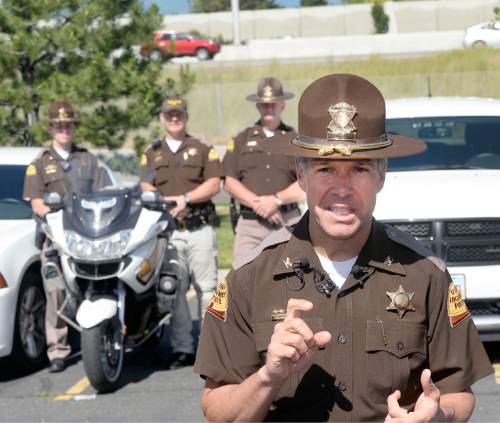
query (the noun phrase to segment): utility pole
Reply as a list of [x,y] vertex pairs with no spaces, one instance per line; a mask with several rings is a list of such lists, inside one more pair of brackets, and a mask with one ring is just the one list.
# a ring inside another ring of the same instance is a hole
[[233,21],[233,45],[240,45],[240,35],[239,14],[239,0],[231,0],[232,19]]

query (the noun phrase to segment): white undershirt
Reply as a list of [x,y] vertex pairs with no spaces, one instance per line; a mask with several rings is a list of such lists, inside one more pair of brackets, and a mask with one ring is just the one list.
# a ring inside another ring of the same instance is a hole
[[63,160],[67,160],[70,154],[70,150],[62,149],[61,149],[57,147],[53,146],[54,149],[57,153]]
[[271,130],[265,129],[263,127],[263,131],[266,136],[266,137],[270,137],[274,135],[274,131],[269,131]]
[[178,150],[182,142],[181,140],[166,140],[166,142],[170,150],[174,153],[176,153]]
[[317,255],[323,268],[337,287],[341,287],[344,283],[352,269],[353,266],[357,258],[357,256],[347,260],[343,261],[332,261],[325,257],[324,257],[317,253]]

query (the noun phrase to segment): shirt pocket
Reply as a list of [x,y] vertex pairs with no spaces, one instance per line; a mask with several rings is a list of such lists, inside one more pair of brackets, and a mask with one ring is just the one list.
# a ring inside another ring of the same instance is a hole
[[[62,170],[57,166],[54,170],[49,173],[45,171],[43,172],[42,177],[44,185],[48,185],[57,183],[57,182],[62,180],[64,178],[64,174]],[[55,166],[57,165],[52,165]]]
[[370,399],[379,404],[386,403],[388,396],[394,391],[398,389],[402,392],[402,397],[408,399],[410,395],[412,399],[420,389],[420,375],[427,362],[426,326],[419,323],[392,320],[378,321],[368,320],[366,331],[366,367],[368,395]]
[[203,172],[203,161],[200,155],[198,154],[193,156],[189,156],[187,160],[183,160],[181,164],[184,177],[188,180],[194,182],[199,182],[202,180]]
[[263,151],[261,147],[258,144],[249,146],[245,145],[242,149],[240,155],[240,166],[241,170],[251,170],[256,168],[262,165]]
[[[318,372],[318,367],[324,370],[325,362],[325,350],[323,349],[316,352],[310,365],[297,372],[292,374],[282,386],[275,400],[282,398],[290,398],[295,397],[298,388],[302,380],[308,372],[311,373],[311,368],[316,380],[317,374],[327,374],[324,372]],[[256,347],[258,353],[261,359],[261,365],[265,364],[267,349],[274,331],[275,324],[279,322],[270,321],[272,322],[261,322],[254,324],[253,328]],[[304,322],[306,323],[313,333],[315,333],[323,330],[324,324],[322,318],[303,318]],[[296,402],[307,402],[310,397],[316,395],[309,388],[314,389],[313,385],[309,384],[308,389],[301,389],[301,395],[293,400]],[[320,379],[314,385],[322,387],[323,383]]]
[[155,181],[154,185],[158,187],[159,186],[166,184],[170,178],[169,176],[170,172],[170,167],[168,162],[160,160],[161,161],[156,161],[153,166],[155,174],[154,175],[154,181]]

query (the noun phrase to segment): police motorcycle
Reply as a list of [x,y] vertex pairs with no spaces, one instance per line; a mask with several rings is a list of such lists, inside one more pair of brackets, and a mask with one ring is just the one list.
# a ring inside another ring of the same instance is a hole
[[[117,390],[122,372],[125,351],[138,346],[153,345],[158,342],[174,307],[177,282],[176,258],[167,251],[168,235],[174,223],[168,211],[177,203],[161,201],[158,191],[145,192],[141,194],[139,189],[121,188],[107,188],[90,194],[74,194],[64,199],[57,193],[45,194],[44,201],[51,210],[43,219],[42,230],[54,247],[42,272],[62,280],[67,296],[57,314],[80,332],[82,359],[87,376],[92,386],[101,393]],[[166,251],[168,259],[164,262],[163,258]]]

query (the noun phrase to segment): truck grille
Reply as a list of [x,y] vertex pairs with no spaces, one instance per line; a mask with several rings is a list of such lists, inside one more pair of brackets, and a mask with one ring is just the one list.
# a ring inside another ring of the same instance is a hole
[[500,264],[500,219],[477,219],[475,220],[418,221],[407,222],[403,221],[386,221],[386,223],[398,229],[408,233],[420,241],[449,265],[475,265]]
[[500,300],[486,301],[471,300],[467,300],[466,303],[468,308],[472,315],[478,316],[491,315],[500,313]]
[[73,262],[74,271],[78,276],[82,278],[97,279],[102,279],[112,277],[119,273],[121,261],[95,264],[89,263],[79,263],[81,262]]

